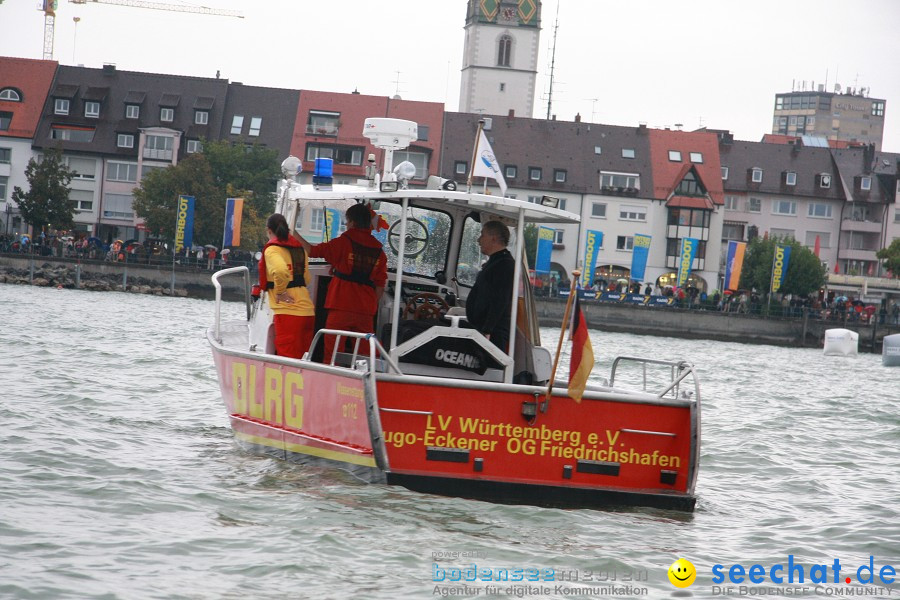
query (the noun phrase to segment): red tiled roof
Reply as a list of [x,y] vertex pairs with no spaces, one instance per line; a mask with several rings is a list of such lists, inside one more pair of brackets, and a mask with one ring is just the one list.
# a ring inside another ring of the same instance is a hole
[[0,57],[0,89],[11,87],[19,91],[22,96],[22,102],[0,101],[0,110],[13,113],[9,131],[0,132],[2,136],[32,139],[35,134],[48,92],[52,83],[58,63],[53,61],[8,57]]
[[[718,138],[713,132],[691,132],[650,129],[649,134],[652,167],[653,187],[653,197],[662,200],[668,199],[691,167],[695,169],[702,185],[707,191],[714,205],[724,205],[724,194],[721,173]],[[675,150],[681,153],[682,161],[669,161],[669,150]],[[691,163],[689,159],[692,152],[702,154],[703,162]]]
[[666,207],[691,208],[711,210],[715,209],[712,203],[708,198],[702,197],[672,196],[666,203]]

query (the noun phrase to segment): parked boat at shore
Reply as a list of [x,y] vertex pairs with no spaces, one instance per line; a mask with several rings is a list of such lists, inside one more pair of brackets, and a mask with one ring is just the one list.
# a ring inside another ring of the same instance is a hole
[[[345,207],[359,201],[368,204],[391,226],[381,238],[389,261],[388,287],[376,314],[375,335],[318,328],[310,350],[301,360],[274,355],[272,319],[264,296],[251,300],[249,273],[245,267],[226,269],[212,276],[217,292],[215,320],[208,333],[222,394],[236,439],[256,451],[294,461],[324,461],[348,469],[368,481],[400,485],[418,491],[512,503],[565,506],[639,505],[690,511],[695,507],[700,440],[700,385],[692,365],[687,362],[628,357],[616,358],[608,378],[588,386],[579,404],[566,395],[566,382],[551,386],[552,356],[541,344],[535,307],[521,245],[526,223],[578,223],[579,216],[557,209],[551,197],[539,204],[456,189],[455,183],[430,177],[427,189],[409,189],[402,164],[393,170],[393,153],[416,139],[416,123],[392,119],[367,119],[364,134],[386,152],[382,172],[356,186],[330,185],[327,181],[305,186],[293,181],[299,161],[288,159],[277,208],[292,225],[303,207]],[[509,352],[504,354],[477,330],[466,327],[464,311],[452,305],[467,298],[481,259],[475,239],[486,219],[501,221],[513,230],[512,254],[517,257],[511,305]],[[243,276],[247,321],[221,322],[221,277]],[[309,290],[321,325],[324,297],[332,274],[326,263],[310,263]],[[324,334],[356,339],[354,351],[321,357]],[[428,327],[407,325],[427,314],[441,316]],[[361,340],[369,342],[368,354],[358,352]]]

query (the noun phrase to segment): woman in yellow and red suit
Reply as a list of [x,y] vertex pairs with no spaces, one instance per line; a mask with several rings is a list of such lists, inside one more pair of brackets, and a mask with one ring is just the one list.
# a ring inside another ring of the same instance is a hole
[[272,214],[267,221],[267,234],[271,237],[264,247],[259,266],[260,287],[268,291],[269,305],[274,314],[276,355],[300,359],[309,348],[314,334],[314,306],[307,287],[309,277],[307,253],[299,242],[291,236],[285,217],[280,214]]

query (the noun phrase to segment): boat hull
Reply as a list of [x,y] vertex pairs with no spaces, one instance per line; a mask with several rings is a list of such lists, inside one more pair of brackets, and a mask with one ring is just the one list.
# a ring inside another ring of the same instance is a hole
[[553,396],[546,410],[532,419],[523,415],[523,408],[540,399],[538,388],[472,381],[379,374],[372,378],[367,372],[227,349],[210,338],[221,390],[236,440],[251,450],[288,461],[337,465],[368,481],[400,485],[415,491],[512,503],[557,506],[592,507],[634,505],[693,511],[699,436],[697,408],[691,401],[655,400],[644,395],[633,398],[612,393],[587,395],[580,404],[564,396]]

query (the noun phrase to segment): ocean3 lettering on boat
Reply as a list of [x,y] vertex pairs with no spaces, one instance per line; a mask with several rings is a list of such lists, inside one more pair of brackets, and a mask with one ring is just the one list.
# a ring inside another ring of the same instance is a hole
[[435,360],[444,363],[455,366],[462,366],[468,369],[477,370],[481,368],[481,360],[476,356],[468,353],[438,348],[435,352]]

